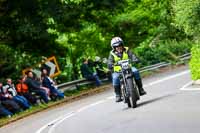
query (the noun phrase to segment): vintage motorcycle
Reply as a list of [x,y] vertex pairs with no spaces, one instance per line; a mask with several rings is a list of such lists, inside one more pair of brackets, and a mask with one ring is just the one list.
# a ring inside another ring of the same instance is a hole
[[124,60],[118,61],[118,65],[121,66],[121,71],[119,72],[120,74],[119,79],[120,77],[120,84],[121,92],[124,103],[127,103],[128,107],[136,108],[137,106],[137,100],[141,99],[140,98],[139,92],[135,82],[134,82],[133,78],[133,74],[131,69],[130,60],[128,59],[129,60]]

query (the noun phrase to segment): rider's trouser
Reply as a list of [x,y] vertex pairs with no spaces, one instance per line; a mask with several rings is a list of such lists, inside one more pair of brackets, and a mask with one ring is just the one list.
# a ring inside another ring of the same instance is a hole
[[116,97],[121,97],[121,94],[120,85],[114,85],[116,86],[112,86],[114,87],[114,91],[116,95]]
[[[143,87],[142,82],[139,71],[134,67],[132,67],[132,70],[135,81],[137,86],[138,86],[139,92],[142,92],[144,90]],[[119,79],[120,73],[115,72],[113,73],[112,74],[112,83],[115,90],[115,93],[118,92],[120,92],[120,80]],[[119,94],[121,93],[117,93]]]

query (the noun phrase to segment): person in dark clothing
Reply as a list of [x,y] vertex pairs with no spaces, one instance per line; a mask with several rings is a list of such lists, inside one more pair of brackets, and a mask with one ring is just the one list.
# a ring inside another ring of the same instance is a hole
[[82,64],[80,68],[82,76],[88,80],[92,80],[96,82],[96,86],[100,86],[102,84],[97,74],[94,72],[93,71],[89,66],[88,63],[88,59],[83,59],[82,62]]
[[[47,69],[43,68],[42,71],[42,76],[41,74],[42,80],[42,84],[45,88],[46,87],[50,89],[50,96],[53,96],[51,98],[55,100],[58,98],[61,99],[65,98],[64,97],[64,93],[61,92],[56,88],[55,83],[48,75],[49,75]],[[55,98],[56,99],[53,98],[54,96]]]
[[10,99],[3,99],[5,100],[0,100],[2,105],[8,110],[14,114],[21,112],[22,110],[20,107],[14,100]]
[[33,78],[33,74],[32,71],[28,71],[27,76],[25,83],[27,84],[30,91],[35,93],[40,96],[41,96],[41,98],[45,101],[43,102],[48,103],[49,99],[48,100],[49,91],[48,93],[49,89],[47,88],[42,86],[41,83]]
[[3,85],[0,81],[0,100],[2,105],[8,110],[14,114],[19,112],[22,111],[19,105],[13,100],[11,95],[4,90],[3,89]]
[[12,82],[12,81],[10,78],[6,79],[7,83],[7,84],[2,87],[6,89],[3,90],[5,90],[11,95],[12,99],[18,103],[23,109],[29,109],[30,108],[30,104],[27,99],[23,96],[18,95],[14,85]]
[[18,94],[25,97],[30,103],[30,104],[35,105],[37,104],[37,98],[32,94],[31,93],[28,88],[27,84],[25,83],[26,79],[27,76],[25,75],[21,77],[19,81],[16,85],[16,89]]
[[107,59],[105,58],[102,59],[98,56],[95,57],[95,62],[94,63],[97,74],[100,78],[108,78],[109,81],[112,81],[112,77],[111,73],[108,68],[107,65]]
[[8,116],[6,117],[10,117],[14,114],[13,113],[6,109],[1,103],[1,100],[0,103],[0,118],[3,117]]
[[106,72],[103,66],[103,64],[100,57],[98,56],[96,56],[95,59],[94,65],[98,76],[101,78],[106,78],[107,76]]

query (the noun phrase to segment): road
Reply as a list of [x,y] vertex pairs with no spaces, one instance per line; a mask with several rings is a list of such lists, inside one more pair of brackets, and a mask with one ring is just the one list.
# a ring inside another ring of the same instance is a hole
[[71,133],[135,133],[133,132],[142,133],[200,133],[200,105],[199,107],[200,100],[200,91],[195,91],[191,90],[184,91],[183,87],[191,81],[190,74],[187,66],[183,66],[178,68],[159,73],[143,79],[143,83],[148,94],[142,97],[140,101],[138,101],[138,107],[135,109],[129,108],[123,103],[115,103],[114,94],[112,88],[106,91],[80,100],[69,104],[39,113],[15,122],[1,128],[0,129],[0,133]]

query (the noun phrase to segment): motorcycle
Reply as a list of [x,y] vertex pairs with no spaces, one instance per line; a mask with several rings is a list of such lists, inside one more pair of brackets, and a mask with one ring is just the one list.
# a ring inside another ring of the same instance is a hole
[[118,65],[121,66],[121,71],[119,72],[120,74],[119,78],[120,80],[120,86],[121,90],[122,98],[125,104],[126,102],[128,106],[129,107],[136,108],[137,106],[137,100],[141,99],[140,98],[139,92],[135,82],[134,82],[133,78],[133,74],[131,69],[130,60],[120,60],[122,61],[118,61]]

